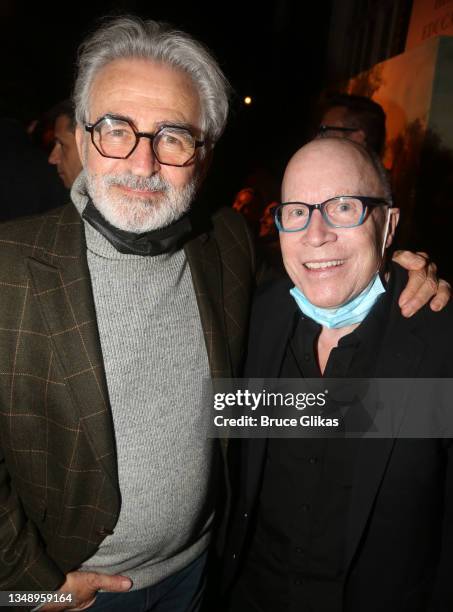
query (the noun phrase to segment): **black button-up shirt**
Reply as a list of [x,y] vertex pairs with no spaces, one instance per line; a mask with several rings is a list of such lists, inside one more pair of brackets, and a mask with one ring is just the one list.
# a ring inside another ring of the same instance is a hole
[[[285,439],[281,438],[268,440],[266,463],[255,531],[239,587],[242,602],[249,592],[253,606],[248,609],[264,612],[341,612],[343,587],[345,575],[344,558],[347,519],[359,439]],[[356,330],[340,339],[338,346],[331,351],[324,374],[328,378],[358,378],[372,375],[380,338],[379,321],[386,299],[383,297],[366,319]],[[316,357],[315,346],[322,327],[298,313],[292,336],[289,341],[280,374],[281,378],[313,378],[321,376]]]

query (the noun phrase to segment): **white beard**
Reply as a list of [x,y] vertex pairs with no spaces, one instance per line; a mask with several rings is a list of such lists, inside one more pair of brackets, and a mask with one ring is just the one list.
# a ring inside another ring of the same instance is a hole
[[[114,175],[106,175],[92,174],[86,171],[86,187],[94,205],[110,224],[119,229],[135,233],[143,233],[167,226],[181,217],[189,209],[195,195],[197,184],[195,177],[187,185],[181,188],[176,188],[170,183],[158,174],[148,177],[141,177],[130,174]],[[114,185],[125,186],[132,189],[142,190],[159,191],[160,194],[148,199],[139,196],[127,195],[119,191],[115,193]]]

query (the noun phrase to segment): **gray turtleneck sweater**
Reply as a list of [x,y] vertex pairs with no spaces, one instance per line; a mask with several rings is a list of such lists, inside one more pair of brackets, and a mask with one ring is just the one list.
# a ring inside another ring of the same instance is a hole
[[[94,556],[87,560],[79,569],[130,576],[134,590],[152,585],[182,569],[206,549],[213,512],[210,487],[213,446],[204,433],[202,407],[202,378],[209,375],[207,354],[189,266],[183,251],[151,257],[121,254],[100,234],[85,222],[87,255],[114,426],[122,509],[113,535],[107,536]],[[77,208],[82,213],[88,199],[83,195],[83,174],[74,184],[71,195]]]

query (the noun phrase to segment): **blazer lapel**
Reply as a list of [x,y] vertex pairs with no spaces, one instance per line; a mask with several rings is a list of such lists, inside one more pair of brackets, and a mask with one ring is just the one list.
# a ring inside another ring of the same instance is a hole
[[[354,484],[352,488],[346,549],[345,567],[348,568],[356,552],[370,515],[395,444],[395,438],[389,439],[374,439],[366,438],[361,441]],[[390,325],[384,340],[384,347],[380,354],[375,375],[376,378],[410,378],[416,376],[417,368],[423,353],[423,343],[414,332],[414,325],[409,321],[404,326],[398,325]]]
[[75,409],[79,414],[82,427],[95,455],[107,473],[113,485],[118,486],[113,427],[106,382],[87,261],[83,227],[80,217],[73,205],[64,208],[61,216],[49,231],[45,248],[39,251],[39,255],[27,258],[34,293],[54,346],[56,355]]
[[269,290],[269,294],[262,302],[258,297],[258,304],[254,307],[245,373],[247,377],[260,378],[258,377],[278,378],[287,347],[294,325],[294,318],[297,311],[297,305],[289,294],[289,290],[292,285],[288,279],[281,279]]
[[[294,317],[298,307],[289,294],[291,284],[288,280],[276,283],[268,300],[264,300],[265,310],[255,311],[254,319],[251,324],[251,332],[249,346],[249,353],[245,369],[245,376],[252,378],[278,378],[294,324]],[[246,471],[244,492],[248,509],[252,507],[257,495],[264,467],[268,438],[252,438],[244,442],[243,451],[243,466]],[[262,385],[256,387],[261,389]]]
[[212,378],[226,378],[232,376],[232,366],[229,352],[224,315],[224,304],[222,282],[222,271],[220,257],[215,241],[207,234],[203,234],[185,244],[184,249],[189,263],[199,311],[206,345],[211,374]]

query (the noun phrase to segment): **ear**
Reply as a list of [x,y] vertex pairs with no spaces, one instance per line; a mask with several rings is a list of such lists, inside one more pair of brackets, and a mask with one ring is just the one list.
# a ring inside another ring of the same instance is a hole
[[390,208],[388,213],[390,216],[389,221],[389,225],[385,248],[387,248],[392,244],[397,226],[399,221],[400,215],[400,209],[396,208]]
[[80,160],[81,160],[83,166],[84,162],[84,137],[86,133],[83,127],[79,124],[77,124],[75,130],[75,136],[76,144]]

